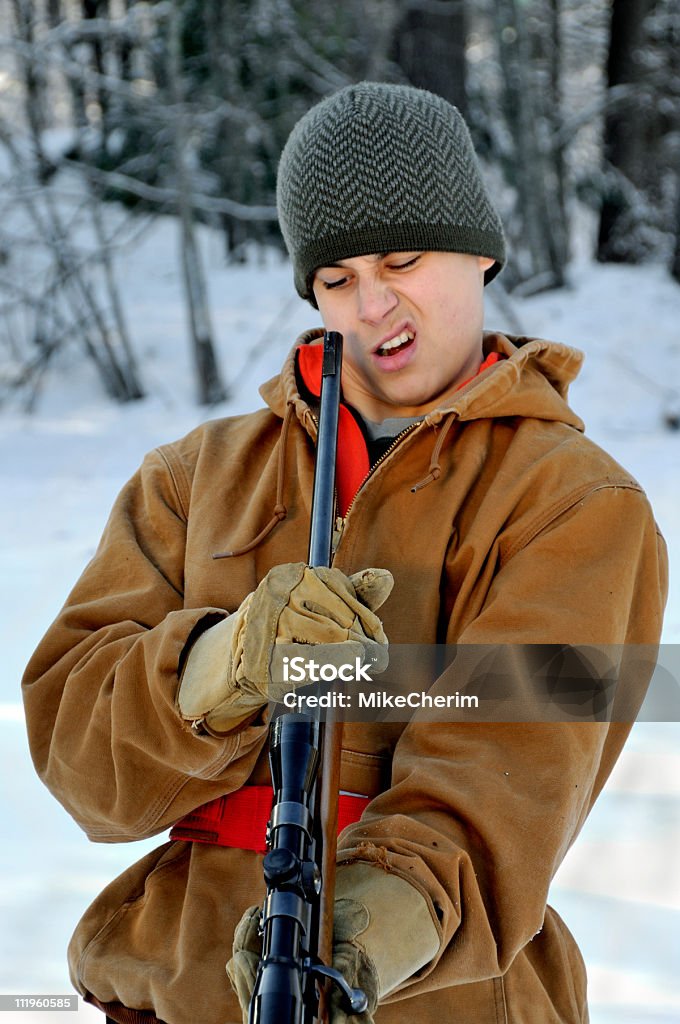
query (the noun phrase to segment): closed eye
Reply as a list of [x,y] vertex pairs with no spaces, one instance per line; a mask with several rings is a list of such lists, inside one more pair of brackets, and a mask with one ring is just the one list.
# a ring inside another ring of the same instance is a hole
[[394,262],[394,260],[387,265],[389,270],[401,270],[408,269],[414,266],[422,259],[423,253],[419,253],[414,256],[411,256],[402,262]]
[[330,290],[335,289],[340,287],[344,285],[349,279],[346,277],[345,277],[332,281],[328,281],[322,280],[322,284],[325,290]]

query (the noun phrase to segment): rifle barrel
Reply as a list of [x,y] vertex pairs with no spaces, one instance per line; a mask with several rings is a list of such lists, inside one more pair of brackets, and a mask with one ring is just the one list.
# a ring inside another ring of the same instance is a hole
[[313,491],[308,562],[310,566],[329,566],[332,558],[332,541],[335,518],[335,471],[336,463],[343,338],[338,332],[325,332],[323,344],[322,383],[316,458]]
[[[267,892],[262,918],[263,951],[250,1004],[249,1024],[298,1024],[327,1019],[327,982],[318,976],[318,1006],[314,1009],[312,969],[320,960],[328,966],[332,959],[332,937],[342,724],[293,712],[275,718],[270,731],[270,763],[275,794],[270,824],[269,850],[263,862]],[[335,516],[335,475],[341,382],[342,336],[335,331],[324,334],[321,395],[309,545],[309,566],[330,567]],[[319,895],[318,870],[323,884]]]

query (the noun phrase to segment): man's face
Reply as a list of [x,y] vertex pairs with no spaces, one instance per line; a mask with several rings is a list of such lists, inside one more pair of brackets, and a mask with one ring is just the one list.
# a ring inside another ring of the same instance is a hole
[[483,288],[485,270],[493,264],[492,259],[455,253],[426,251],[381,254],[351,258],[316,270],[312,288],[326,329],[340,332],[344,337],[343,392],[346,400],[365,416],[373,421],[423,414],[438,406],[459,384],[475,374],[482,360]]

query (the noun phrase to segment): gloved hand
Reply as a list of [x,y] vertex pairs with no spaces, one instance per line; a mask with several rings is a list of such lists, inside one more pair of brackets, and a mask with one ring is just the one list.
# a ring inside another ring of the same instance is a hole
[[390,572],[383,569],[366,569],[349,577],[336,568],[311,568],[302,563],[287,563],[271,568],[254,592],[246,597],[236,612],[204,632],[193,645],[183,671],[178,694],[178,709],[185,720],[203,723],[210,733],[223,734],[270,700],[278,701],[296,685],[283,679],[283,657],[314,657],[319,663],[345,664],[359,657],[363,665],[372,662],[372,671],[383,671],[387,663],[387,641],[380,620],[374,613],[388,597],[394,581]]
[[[373,1024],[373,1015],[380,999],[395,989],[433,959],[440,947],[441,937],[427,900],[417,889],[404,879],[368,863],[357,863],[337,868],[333,939],[333,966],[341,972],[352,987],[362,988],[369,1000],[366,1013],[350,1016],[341,1004],[340,993],[335,985],[331,990],[329,1024]],[[248,1009],[261,953],[261,939],[258,933],[260,907],[252,907],[247,910],[236,929],[233,946],[233,956],[225,968],[242,1009],[244,1024],[248,1022]]]

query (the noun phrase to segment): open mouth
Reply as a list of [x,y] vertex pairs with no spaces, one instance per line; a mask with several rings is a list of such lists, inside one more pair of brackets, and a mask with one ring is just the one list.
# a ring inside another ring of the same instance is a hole
[[405,330],[398,335],[383,344],[376,350],[376,354],[381,357],[391,357],[402,351],[412,344],[415,336],[413,331]]

